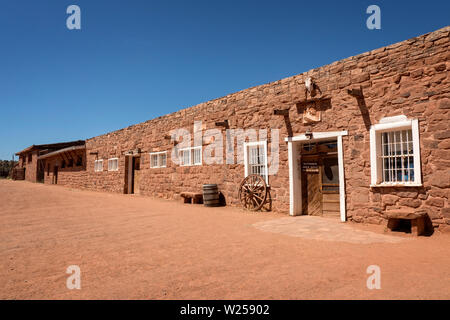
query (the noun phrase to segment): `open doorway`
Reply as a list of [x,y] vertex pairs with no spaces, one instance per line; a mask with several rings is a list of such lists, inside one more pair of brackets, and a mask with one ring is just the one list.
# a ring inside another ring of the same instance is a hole
[[125,161],[126,174],[125,175],[125,194],[139,194],[140,192],[140,157],[129,155],[131,156],[126,156]]
[[337,140],[310,143],[303,143],[301,149],[301,172],[302,194],[302,213],[308,215],[322,216],[340,218],[339,179],[337,149]]
[[285,138],[288,143],[289,177],[289,208],[290,215],[314,215],[340,218],[341,221],[346,221],[345,187],[344,172],[343,146],[342,137],[348,135],[347,131],[335,131],[331,132],[310,132],[297,136]]
[[58,180],[58,166],[55,165],[53,168],[53,171],[52,184],[57,184]]

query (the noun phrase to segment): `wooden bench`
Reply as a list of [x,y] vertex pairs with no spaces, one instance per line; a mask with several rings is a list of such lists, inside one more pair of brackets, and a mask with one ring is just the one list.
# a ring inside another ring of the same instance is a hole
[[385,214],[388,219],[387,227],[389,231],[393,231],[397,229],[402,220],[410,220],[411,226],[411,234],[415,236],[419,236],[425,234],[425,220],[427,213],[424,211],[399,210],[393,210],[391,211],[387,211]]
[[203,197],[202,193],[188,192],[183,192],[179,195],[184,199],[184,203],[188,203],[199,204],[203,203]]

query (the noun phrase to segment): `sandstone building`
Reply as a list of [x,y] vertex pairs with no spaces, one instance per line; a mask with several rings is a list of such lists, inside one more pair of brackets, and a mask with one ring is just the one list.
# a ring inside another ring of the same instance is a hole
[[[442,230],[450,230],[450,207],[449,203],[450,183],[450,129],[449,42],[450,26],[424,35],[355,56],[275,82],[254,87],[116,131],[88,139],[81,145],[69,146],[40,155],[35,153],[43,164],[45,183],[53,183],[73,187],[121,193],[136,193],[176,200],[182,191],[200,191],[203,183],[216,183],[229,205],[239,205],[238,186],[246,174],[256,172],[263,175],[269,185],[273,210],[294,215],[306,214],[335,216],[339,220],[384,224],[388,213],[397,210],[426,213],[431,223]],[[205,135],[208,130],[220,134],[224,144],[222,162],[205,163],[205,150],[218,138]],[[172,132],[183,127],[193,137],[199,134],[201,138],[189,146],[178,147],[183,144]],[[246,139],[229,132],[256,130],[256,139]],[[271,173],[268,165],[278,157],[277,171]],[[225,153],[230,149],[235,150],[232,161],[227,161]],[[181,163],[173,163],[173,154],[178,155]],[[244,157],[239,162],[239,150],[243,151]],[[277,157],[271,152],[279,149]]]
[[[50,144],[37,145],[33,145],[15,154],[20,157],[17,165],[14,170],[22,172],[19,175],[15,174],[15,176],[20,176],[20,180],[24,179],[31,182],[44,182],[45,168],[46,163],[41,157],[46,154],[54,152],[58,150],[65,149],[71,147],[77,147],[84,150],[85,141],[81,140],[76,141]],[[76,163],[80,163],[80,159],[76,158]]]

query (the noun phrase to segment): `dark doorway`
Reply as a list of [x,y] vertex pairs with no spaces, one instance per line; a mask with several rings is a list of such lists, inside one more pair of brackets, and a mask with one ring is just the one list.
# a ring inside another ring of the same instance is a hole
[[333,141],[306,143],[302,146],[301,155],[301,170],[302,192],[302,205],[304,214],[311,215],[333,217],[339,218],[340,214],[339,179],[339,174],[337,152],[337,143],[334,139]]
[[42,160],[38,160],[37,165],[38,169],[37,170],[37,182],[42,183],[44,183],[45,167],[45,165],[43,161]]
[[124,194],[139,194],[140,190],[139,186],[140,178],[140,157],[126,156],[125,163],[126,170],[125,179],[125,187]]
[[54,166],[53,171],[53,177],[52,184],[57,184],[58,180],[58,166]]

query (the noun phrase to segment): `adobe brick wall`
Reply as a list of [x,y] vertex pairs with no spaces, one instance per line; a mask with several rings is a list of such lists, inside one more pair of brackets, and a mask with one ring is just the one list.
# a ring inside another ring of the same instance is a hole
[[[245,90],[164,116],[86,140],[86,172],[60,172],[60,183],[71,186],[122,193],[124,189],[125,173],[125,151],[141,148],[141,194],[172,199],[178,198],[181,191],[200,191],[203,183],[217,183],[224,194],[228,204],[237,205],[238,185],[244,177],[244,164],[182,167],[173,164],[170,160],[171,143],[163,138],[171,129],[186,128],[192,133],[194,121],[202,121],[204,130],[216,128],[215,122],[228,119],[231,128],[280,129],[280,164],[278,174],[269,177],[272,188],[273,210],[287,213],[289,208],[289,182],[287,146],[283,139],[289,135],[283,117],[273,115],[273,109],[289,109],[289,119],[294,135],[302,134],[309,128],[313,131],[331,131],[348,130],[349,135],[343,138],[347,216],[355,222],[385,223],[382,212],[387,209],[407,207],[421,208],[427,211],[435,227],[450,229],[450,208],[448,200],[450,189],[450,139],[449,122],[450,112],[449,59],[450,55],[449,44],[450,27],[352,57],[291,77]],[[385,188],[370,188],[370,170],[369,127],[384,117],[397,115],[419,119],[423,187]],[[322,112],[322,122],[305,126],[302,121],[302,114],[297,111],[296,103],[305,99],[305,76],[313,76],[323,95],[331,98],[331,108]],[[167,168],[150,169],[148,151],[168,151]],[[365,107],[347,93],[347,89],[359,87],[363,88]],[[107,172],[107,158],[119,157],[119,172]],[[96,157],[88,152],[98,152],[98,158],[104,158],[104,172],[94,172],[94,161]]]

